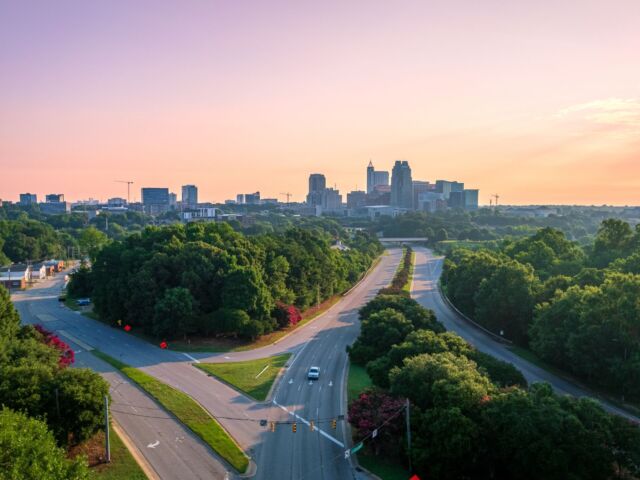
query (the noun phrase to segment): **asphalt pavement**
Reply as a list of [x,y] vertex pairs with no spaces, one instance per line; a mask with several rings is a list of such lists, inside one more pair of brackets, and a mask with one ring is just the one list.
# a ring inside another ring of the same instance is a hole
[[527,361],[510,350],[508,346],[495,340],[450,308],[443,298],[437,286],[442,272],[444,257],[435,255],[430,249],[415,247],[416,257],[412,290],[412,297],[425,307],[433,310],[437,318],[449,330],[455,332],[481,351],[490,354],[499,359],[511,363],[521,371],[529,383],[546,382],[550,384],[557,393],[571,395],[575,397],[590,397],[599,401],[606,410],[634,421],[640,422],[639,418],[601,398],[587,388],[569,379],[558,376]]

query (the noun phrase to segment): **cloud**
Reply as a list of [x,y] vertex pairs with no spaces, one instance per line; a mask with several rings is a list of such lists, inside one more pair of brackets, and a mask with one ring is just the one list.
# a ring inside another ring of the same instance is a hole
[[595,124],[622,128],[627,129],[640,130],[640,99],[632,98],[623,99],[621,98],[611,98],[607,99],[602,99],[571,106],[561,110],[555,115],[556,118],[563,119],[583,120]]

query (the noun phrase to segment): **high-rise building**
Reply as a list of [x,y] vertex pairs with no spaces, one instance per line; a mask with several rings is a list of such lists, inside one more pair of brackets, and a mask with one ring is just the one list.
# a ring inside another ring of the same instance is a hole
[[307,197],[307,204],[311,206],[315,206],[322,205],[323,201],[323,194],[326,187],[326,179],[324,175],[315,173],[309,176],[309,189]]
[[64,194],[47,194],[45,198],[46,203],[60,203],[65,201],[64,196]]
[[411,170],[407,161],[400,161],[396,161],[392,171],[391,188],[391,206],[400,208],[411,209],[413,206],[413,184],[411,174]]
[[449,200],[450,192],[462,192],[464,189],[464,183],[454,181],[436,180],[436,192],[444,194],[445,198]]
[[464,195],[464,208],[467,210],[474,210],[478,209],[479,190],[475,189],[466,189],[463,191]]
[[146,187],[141,189],[141,195],[144,211],[149,214],[155,215],[167,212],[169,210],[170,202],[169,188],[158,188]]
[[190,209],[196,209],[198,202],[198,188],[194,185],[183,185],[182,188],[182,194],[181,199],[183,208]]
[[236,204],[244,204],[245,202],[245,195],[243,194],[237,194],[236,199]]
[[37,194],[25,193],[24,194],[20,194],[19,199],[20,197],[19,204],[22,205],[29,205],[36,204],[37,202]]
[[253,205],[259,205],[261,202],[261,196],[259,191],[257,192],[244,194],[244,200],[246,204]]
[[448,206],[453,209],[465,209],[465,196],[464,191],[460,192],[454,191],[450,193],[448,202]]
[[353,191],[348,193],[347,194],[347,208],[351,209],[355,209],[360,208],[366,206],[367,202],[367,196],[366,192],[362,191]]
[[339,210],[342,206],[342,196],[337,189],[330,188],[325,188],[322,193],[322,201],[321,205],[324,210]]
[[372,193],[376,186],[385,185],[389,185],[389,172],[385,171],[376,171],[371,161],[370,162],[367,168],[367,193]]
[[419,194],[427,192],[432,191],[432,185],[427,181],[422,181],[414,180],[412,183],[412,188],[413,208],[418,210],[419,206]]

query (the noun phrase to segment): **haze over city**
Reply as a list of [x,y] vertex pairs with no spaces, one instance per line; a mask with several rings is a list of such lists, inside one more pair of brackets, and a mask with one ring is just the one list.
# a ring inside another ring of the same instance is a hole
[[1,196],[15,201],[22,191],[64,191],[68,200],[124,196],[126,186],[113,180],[135,179],[134,200],[143,186],[167,186],[176,192],[182,184],[198,183],[202,200],[221,201],[243,191],[261,190],[265,196],[280,197],[280,192],[292,192],[294,201],[304,201],[309,173],[321,171],[344,192],[364,187],[363,167],[372,159],[377,166],[389,171],[397,158],[410,161],[415,178],[459,178],[481,190],[480,204],[489,204],[489,194],[498,193],[506,204],[636,204],[640,178],[640,34],[640,3],[633,1],[566,1],[556,2],[402,2],[391,9],[383,2],[266,3],[194,2],[167,3],[3,2],[0,9],[0,136]]

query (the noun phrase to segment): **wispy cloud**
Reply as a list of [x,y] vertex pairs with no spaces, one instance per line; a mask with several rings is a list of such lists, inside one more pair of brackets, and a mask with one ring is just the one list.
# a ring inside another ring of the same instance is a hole
[[609,98],[575,105],[562,109],[556,114],[556,118],[567,119],[582,120],[596,124],[624,128],[630,128],[634,130],[640,130],[640,99],[634,98]]

